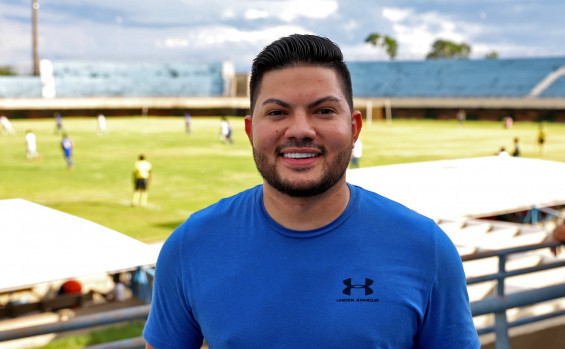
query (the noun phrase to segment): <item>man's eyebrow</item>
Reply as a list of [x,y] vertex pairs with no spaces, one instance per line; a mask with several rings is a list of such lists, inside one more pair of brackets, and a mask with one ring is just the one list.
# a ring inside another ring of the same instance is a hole
[[262,105],[265,105],[270,103],[274,103],[286,108],[290,108],[290,104],[282,100],[275,98],[269,98],[264,101],[263,101]]
[[[332,96],[328,96],[319,99],[309,104],[308,103],[308,108],[313,108],[325,102],[340,102],[340,99],[336,97]],[[286,108],[290,108],[291,106],[290,104],[280,99],[276,98],[269,98],[262,102],[262,106],[270,103],[274,103],[279,105],[282,107]]]
[[313,102],[308,105],[308,108],[312,108],[317,106],[325,102],[329,102],[327,101],[334,102],[340,102],[340,99],[336,97],[332,96],[328,96],[319,99]]

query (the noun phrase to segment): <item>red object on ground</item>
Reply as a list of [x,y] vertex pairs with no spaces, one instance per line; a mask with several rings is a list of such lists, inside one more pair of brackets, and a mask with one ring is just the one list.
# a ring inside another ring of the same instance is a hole
[[82,293],[82,287],[80,283],[78,281],[74,280],[70,280],[65,282],[62,286],[63,292],[65,294],[78,294]]

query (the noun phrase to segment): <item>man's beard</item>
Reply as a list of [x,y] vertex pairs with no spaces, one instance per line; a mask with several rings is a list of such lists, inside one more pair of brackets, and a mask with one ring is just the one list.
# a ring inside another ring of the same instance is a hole
[[[345,174],[350,161],[351,149],[345,149],[338,153],[334,161],[330,162],[324,162],[322,170],[322,177],[318,180],[314,179],[304,183],[293,183],[293,181],[281,177],[277,171],[275,163],[269,163],[266,156],[257,152],[253,149],[253,154],[257,169],[265,181],[279,192],[294,197],[310,197],[322,194],[339,182]],[[320,149],[322,155],[326,154],[325,147],[313,145],[311,143],[303,144],[305,143],[298,144],[295,142],[277,147],[275,156],[278,156],[283,148],[291,146],[296,147],[307,147]]]

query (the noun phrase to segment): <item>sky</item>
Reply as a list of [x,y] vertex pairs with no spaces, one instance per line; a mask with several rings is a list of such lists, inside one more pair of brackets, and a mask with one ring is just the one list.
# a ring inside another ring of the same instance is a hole
[[[471,45],[471,59],[483,59],[488,52],[497,51],[499,58],[565,56],[565,1],[561,0],[267,0],[201,0],[39,0],[39,54],[41,59],[60,60],[150,62],[207,62],[232,61],[238,73],[249,73],[252,60],[260,50],[274,40],[293,33],[308,33],[328,37],[341,47],[346,61],[389,60],[383,47],[375,47],[364,42],[369,33],[377,33],[390,36],[398,42],[397,60],[424,60],[435,40],[441,39]],[[11,66],[21,73],[30,73],[32,64],[32,0],[0,0],[0,66]]]

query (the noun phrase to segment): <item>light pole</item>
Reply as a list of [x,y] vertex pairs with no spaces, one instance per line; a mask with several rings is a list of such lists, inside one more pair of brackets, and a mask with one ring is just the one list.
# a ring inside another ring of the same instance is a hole
[[32,0],[32,36],[33,58],[33,75],[37,76],[40,72],[39,65],[38,40],[38,18],[39,0]]

